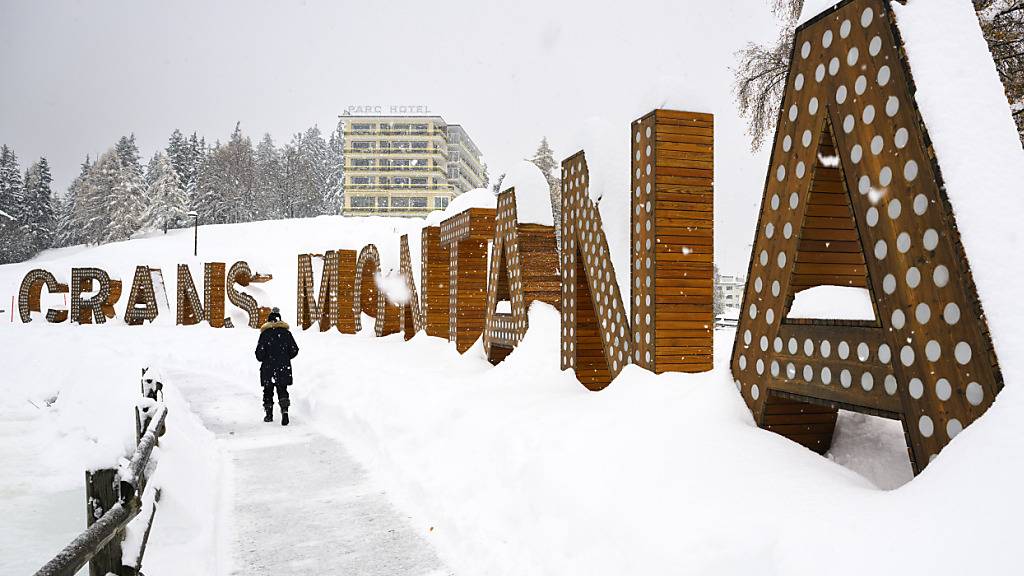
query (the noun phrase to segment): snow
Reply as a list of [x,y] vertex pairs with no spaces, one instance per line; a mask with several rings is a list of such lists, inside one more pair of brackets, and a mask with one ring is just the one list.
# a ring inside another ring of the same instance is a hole
[[[84,526],[82,470],[113,464],[133,447],[132,409],[139,397],[139,367],[160,366],[169,415],[152,484],[164,489],[144,566],[148,574],[229,574],[252,546],[321,531],[296,527],[293,512],[307,511],[324,531],[345,536],[345,545],[311,536],[282,556],[297,561],[347,549],[353,541],[395,552],[404,535],[390,543],[359,536],[358,522],[378,522],[428,543],[422,566],[446,566],[441,573],[506,575],[651,573],[778,574],[863,573],[1008,573],[1017,564],[1017,526],[1024,511],[1024,465],[1006,455],[1024,452],[1024,397],[1011,382],[984,416],[966,429],[911,483],[900,424],[843,413],[829,459],[755,426],[729,375],[728,361],[734,330],[715,330],[716,369],[710,373],[655,375],[631,365],[604,392],[590,393],[559,367],[559,316],[549,305],[532,305],[526,338],[504,363],[491,367],[479,346],[460,356],[448,342],[420,334],[412,339],[293,330],[300,347],[292,392],[295,429],[261,428],[257,363],[251,358],[257,330],[161,325],[129,327],[119,320],[100,326],[0,323],[0,349],[13,352],[0,387],[0,515],[1,573],[31,573]],[[412,233],[423,221],[326,217],[317,219],[200,227],[200,259],[191,258],[191,229],[98,247],[52,250],[25,264],[0,266],[0,297],[6,304],[29,268],[46,267],[66,283],[73,265],[98,265],[126,281],[140,262],[161,267],[172,282],[174,262],[189,262],[199,284],[203,260],[246,260],[275,280],[246,288],[264,306],[280,305],[286,319],[294,319],[295,254],[374,244],[397,260],[399,233]],[[313,478],[308,506],[291,480]],[[371,497],[382,506],[357,507]]]
[[983,307],[1007,388],[1024,381],[1024,302],[1020,297],[1019,283],[1024,277],[1024,236],[1019,225],[1024,209],[1024,195],[1020,194],[1024,178],[1024,154],[1002,85],[970,2],[955,0],[913,0],[904,5],[893,5],[917,90],[916,99],[936,153],[945,187]]
[[802,9],[799,17],[797,21],[798,26],[803,24],[836,5],[839,3],[834,0],[804,0]]
[[554,226],[554,221],[551,202],[551,191],[544,174],[531,162],[524,160],[511,167],[502,183],[502,191],[515,187],[518,223],[527,223]]
[[803,290],[796,293],[786,318],[819,319],[869,320],[876,320],[870,292],[867,288],[845,286],[827,285],[822,285]]
[[377,287],[384,295],[388,302],[397,305],[406,305],[411,299],[412,295],[407,283],[404,275],[399,272],[394,272],[387,274],[377,272],[374,277],[375,283]]
[[839,157],[834,155],[823,155],[819,153],[817,157],[820,163],[824,166],[830,168],[835,168],[839,166],[840,162]]
[[446,219],[451,217],[470,208],[488,208],[495,209],[497,205],[497,198],[492,190],[485,188],[477,188],[461,194],[453,199],[445,210],[435,210],[426,216],[424,226],[436,226]]

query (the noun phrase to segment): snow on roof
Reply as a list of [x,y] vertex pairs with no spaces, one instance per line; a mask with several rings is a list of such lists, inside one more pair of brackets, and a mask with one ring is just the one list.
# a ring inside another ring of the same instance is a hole
[[827,319],[858,320],[875,320],[875,314],[870,293],[867,288],[831,285],[822,285],[800,291],[795,294],[793,303],[786,318]]
[[515,187],[517,217],[519,223],[529,223],[553,226],[554,222],[551,203],[551,192],[546,178],[539,168],[531,162],[523,160],[518,163],[508,171],[505,178],[502,182],[502,191]]
[[911,0],[904,6],[892,3],[917,91],[915,97],[935,151],[942,177],[983,307],[1005,381],[1024,380],[1024,306],[1017,285],[1024,276],[1024,235],[1020,230],[1020,220],[1024,212],[1024,153],[1011,114],[1005,92],[971,3],[963,0]]
[[436,226],[446,219],[470,208],[496,208],[497,204],[497,197],[490,189],[484,188],[478,188],[466,192],[458,196],[451,201],[445,210],[441,211],[434,211],[427,215],[425,219],[424,226]]

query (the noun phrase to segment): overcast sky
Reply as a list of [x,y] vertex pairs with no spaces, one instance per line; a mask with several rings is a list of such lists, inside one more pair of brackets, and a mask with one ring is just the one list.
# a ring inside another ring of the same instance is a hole
[[749,41],[766,41],[777,33],[765,0],[698,0],[605,2],[509,1],[422,2],[262,1],[0,1],[0,142],[13,146],[23,167],[42,154],[51,162],[56,188],[65,189],[86,153],[96,156],[122,135],[134,132],[145,160],[165,144],[171,130],[197,131],[209,141],[227,138],[237,120],[254,141],[267,131],[280,143],[315,123],[327,134],[348,105],[425,105],[451,123],[462,123],[484,153],[493,178],[514,161],[532,155],[542,135],[548,137],[559,161],[575,152],[582,142],[581,129],[595,121],[615,127],[628,140],[629,121],[660,105],[716,113],[716,258],[723,272],[744,272],[766,168],[767,153],[752,154],[730,93],[733,53]]

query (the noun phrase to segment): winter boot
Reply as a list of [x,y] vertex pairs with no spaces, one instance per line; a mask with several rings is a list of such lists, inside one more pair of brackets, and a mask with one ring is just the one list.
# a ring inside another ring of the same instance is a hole
[[264,422],[273,422],[273,408],[271,407],[266,407],[265,410],[266,410],[266,414],[264,420]]
[[281,424],[283,426],[287,426],[289,423],[289,416],[287,411],[282,411],[282,415]]

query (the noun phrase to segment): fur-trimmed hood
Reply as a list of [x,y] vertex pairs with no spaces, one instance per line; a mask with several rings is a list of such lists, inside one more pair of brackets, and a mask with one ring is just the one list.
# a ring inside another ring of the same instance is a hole
[[286,322],[282,321],[276,321],[274,322],[268,322],[264,324],[260,329],[261,332],[271,329],[278,328],[282,328],[289,331],[289,326]]

